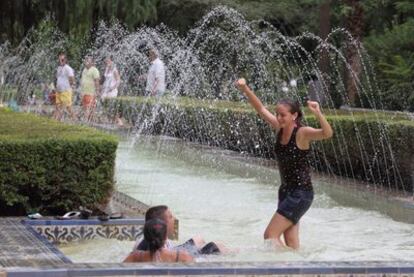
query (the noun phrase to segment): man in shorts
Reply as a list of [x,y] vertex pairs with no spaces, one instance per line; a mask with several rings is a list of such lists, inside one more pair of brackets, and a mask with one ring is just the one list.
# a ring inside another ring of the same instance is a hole
[[96,103],[96,96],[99,92],[100,86],[100,74],[97,68],[94,66],[92,57],[86,57],[84,62],[85,66],[84,70],[82,71],[81,82],[82,103],[83,119],[84,120],[89,122],[91,120]]
[[75,86],[74,70],[67,64],[67,59],[65,53],[60,53],[58,57],[59,59],[59,65],[57,69],[56,76],[56,86],[55,107],[55,111],[53,117],[58,120],[62,120],[64,109],[68,112],[71,118],[74,119],[74,114],[72,110],[72,90]]

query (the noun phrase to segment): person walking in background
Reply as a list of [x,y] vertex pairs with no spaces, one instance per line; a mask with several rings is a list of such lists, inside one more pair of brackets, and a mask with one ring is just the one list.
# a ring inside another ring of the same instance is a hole
[[148,52],[148,57],[151,63],[147,75],[146,90],[146,94],[152,96],[162,96],[164,93],[166,88],[165,81],[165,68],[164,64],[160,59],[156,50],[151,48]]
[[145,222],[144,227],[143,234],[144,232],[144,238],[148,245],[148,250],[135,250],[130,253],[124,261],[125,263],[138,262],[158,262],[156,263],[164,262],[192,262],[193,258],[184,250],[172,250],[166,247],[167,237],[167,224],[163,220],[159,219],[152,219]]
[[[105,66],[106,64],[104,75],[104,82],[102,88],[101,100],[116,98],[118,94],[118,88],[121,82],[121,78],[119,72],[117,68],[113,62],[113,57],[109,56],[105,58]],[[120,113],[117,111],[115,111],[115,115],[113,119],[118,126],[123,126],[123,122]]]
[[315,73],[311,73],[310,79],[308,83],[308,100],[314,101],[318,102],[321,106],[325,106],[326,102],[326,96],[323,89],[321,82]]
[[104,75],[104,82],[102,88],[102,96],[101,94],[102,99],[110,98],[114,98],[117,97],[118,93],[118,88],[120,84],[121,80],[119,72],[116,67],[111,56],[109,56],[105,58],[105,66],[106,64]]
[[58,55],[59,61],[59,65],[57,69],[56,76],[56,85],[55,106],[55,110],[53,116],[55,119],[60,120],[62,119],[64,110],[68,112],[71,118],[74,119],[74,114],[72,110],[72,91],[75,86],[75,82],[74,71],[67,63],[67,59],[65,53],[61,53]]
[[[314,128],[301,125],[302,114],[299,104],[290,100],[282,100],[277,103],[276,108],[276,116],[267,109],[260,100],[248,86],[245,79],[239,79],[235,84],[238,89],[245,94],[251,104],[261,117],[273,128],[277,130],[276,153],[281,180],[281,184],[279,188],[279,198],[277,210],[270,221],[264,233],[264,240],[270,239],[277,246],[287,246],[297,250],[300,246],[299,239],[299,220],[311,206],[314,196],[313,187],[311,181],[309,161],[310,149],[310,144],[312,141],[328,139],[333,136],[333,131],[330,125],[322,114],[318,103],[313,101],[307,101],[309,110],[311,111],[319,122],[321,128]],[[282,234],[284,238],[284,244],[281,238]]]
[[82,104],[83,116],[83,120],[90,121],[92,117],[94,109],[96,105],[96,95],[99,94],[100,78],[100,74],[98,70],[94,65],[92,57],[86,57],[84,63],[85,67],[82,72],[81,81]]

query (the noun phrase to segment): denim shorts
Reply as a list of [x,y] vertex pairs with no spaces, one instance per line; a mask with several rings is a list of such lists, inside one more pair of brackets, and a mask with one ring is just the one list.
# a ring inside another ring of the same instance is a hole
[[304,190],[297,189],[289,190],[281,188],[283,189],[279,189],[279,199],[277,212],[288,219],[294,223],[292,224],[297,224],[302,216],[303,216],[310,207],[313,201],[314,194],[313,190],[308,191]]

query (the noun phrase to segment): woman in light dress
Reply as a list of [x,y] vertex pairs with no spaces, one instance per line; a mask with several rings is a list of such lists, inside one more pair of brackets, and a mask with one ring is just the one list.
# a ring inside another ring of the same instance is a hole
[[[105,62],[106,66],[104,74],[104,82],[102,87],[102,91],[101,98],[103,100],[107,99],[116,98],[118,94],[118,88],[120,84],[121,80],[119,72],[116,67],[111,56],[109,56],[105,58]],[[123,122],[119,113],[117,111],[113,120],[120,126],[123,126]]]
[[120,82],[120,75],[116,67],[113,62],[112,58],[109,56],[105,58],[106,69],[105,67],[104,78],[105,76],[104,83],[102,89],[102,96],[101,94],[102,99],[110,98],[114,98],[117,97],[118,93],[118,89]]

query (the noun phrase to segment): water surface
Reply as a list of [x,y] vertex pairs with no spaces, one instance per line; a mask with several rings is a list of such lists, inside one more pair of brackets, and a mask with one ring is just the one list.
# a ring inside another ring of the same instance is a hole
[[[164,204],[169,206],[180,221],[179,237],[181,243],[195,234],[200,234],[208,241],[221,241],[235,252],[222,256],[212,256],[204,259],[211,261],[336,261],[411,260],[414,254],[414,225],[396,221],[376,211],[349,206],[340,205],[328,194],[335,180],[314,178],[315,198],[313,205],[301,220],[300,229],[301,249],[297,251],[281,250],[275,251],[264,244],[263,233],[277,206],[277,192],[279,181],[277,170],[264,164],[270,163],[263,160],[245,157],[233,152],[183,142],[179,140],[164,137],[152,138],[147,137],[138,140],[133,148],[130,140],[120,143],[117,154],[116,167],[116,176],[118,189],[139,200],[150,205]],[[60,248],[75,262],[117,262],[122,260],[132,248],[133,243],[113,240],[97,240],[78,244],[74,244]]]

